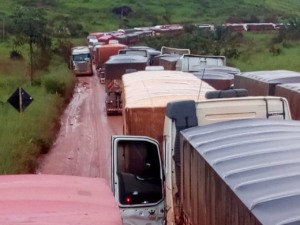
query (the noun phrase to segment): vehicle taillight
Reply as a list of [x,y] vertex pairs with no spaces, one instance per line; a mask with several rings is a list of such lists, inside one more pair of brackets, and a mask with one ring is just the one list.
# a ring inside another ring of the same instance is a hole
[[126,203],[129,204],[131,203],[131,198],[130,197],[126,197],[125,200]]

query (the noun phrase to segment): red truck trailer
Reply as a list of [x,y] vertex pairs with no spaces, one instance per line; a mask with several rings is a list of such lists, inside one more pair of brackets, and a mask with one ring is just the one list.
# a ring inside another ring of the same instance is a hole
[[107,45],[102,45],[97,47],[95,50],[96,50],[94,58],[95,60],[95,65],[97,72],[97,74],[100,78],[100,83],[104,84],[105,82],[105,70],[104,63],[111,57],[109,56],[117,55],[119,51],[119,50],[128,48],[128,46],[123,44],[105,44]]

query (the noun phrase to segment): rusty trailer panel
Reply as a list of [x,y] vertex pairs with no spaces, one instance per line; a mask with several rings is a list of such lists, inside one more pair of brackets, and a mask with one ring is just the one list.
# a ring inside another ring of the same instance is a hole
[[97,69],[101,68],[104,63],[113,55],[117,55],[119,51],[119,50],[123,49],[127,49],[128,47],[127,45],[121,44],[109,44],[105,45],[100,45],[100,46],[96,48],[95,57],[95,64]]
[[226,90],[230,88],[233,84],[234,79],[234,75],[227,73],[218,72],[210,71],[206,72],[204,71],[202,72],[195,72],[191,73],[194,74],[197,78],[202,80],[206,82],[217,90]]
[[277,85],[275,91],[275,96],[285,97],[289,103],[290,108],[292,117],[292,119],[296,120],[300,120],[300,104],[299,98],[300,100],[300,83],[287,83],[289,84],[285,84]]
[[161,55],[154,57],[157,59],[154,59],[158,62],[157,64],[164,67],[164,70],[176,70],[176,64],[180,57],[180,55],[176,54],[163,54],[165,55]]
[[269,225],[298,224],[300,220],[299,216],[300,206],[300,122],[293,120],[244,119],[222,122],[204,126],[195,127],[182,131],[180,144],[181,160],[180,200],[182,208],[181,214],[182,224],[200,225]]
[[248,90],[249,95],[254,96],[268,96],[266,95],[275,96],[275,87],[279,84],[300,82],[300,73],[292,71],[284,70],[274,70],[272,71],[261,71],[247,72],[237,75],[235,75],[234,80],[234,84],[235,88],[243,88]]

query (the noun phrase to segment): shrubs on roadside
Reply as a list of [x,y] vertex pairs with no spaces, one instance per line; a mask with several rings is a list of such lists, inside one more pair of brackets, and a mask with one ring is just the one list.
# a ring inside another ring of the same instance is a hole
[[47,92],[51,94],[58,94],[62,96],[64,96],[64,95],[66,91],[66,84],[64,82],[51,77],[46,79],[45,80],[45,87]]
[[61,69],[59,69],[50,73],[43,77],[42,83],[44,84],[47,93],[59,95],[61,97],[67,102],[71,99],[76,82],[76,78],[73,73],[70,72],[64,64],[61,64]]
[[12,50],[10,53],[10,59],[17,60],[23,60],[23,56],[22,56],[21,52],[20,52],[16,50]]

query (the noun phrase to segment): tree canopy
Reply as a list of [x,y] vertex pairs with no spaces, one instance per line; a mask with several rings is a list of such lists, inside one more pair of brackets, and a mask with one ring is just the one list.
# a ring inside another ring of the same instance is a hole
[[32,82],[34,72],[42,66],[39,60],[41,55],[45,58],[45,52],[49,51],[51,44],[51,40],[48,27],[47,25],[48,23],[45,12],[39,8],[24,7],[20,7],[15,9],[14,13],[10,16],[11,22],[11,29],[14,36],[14,44],[17,46],[28,45],[29,49],[30,65],[30,76]]

